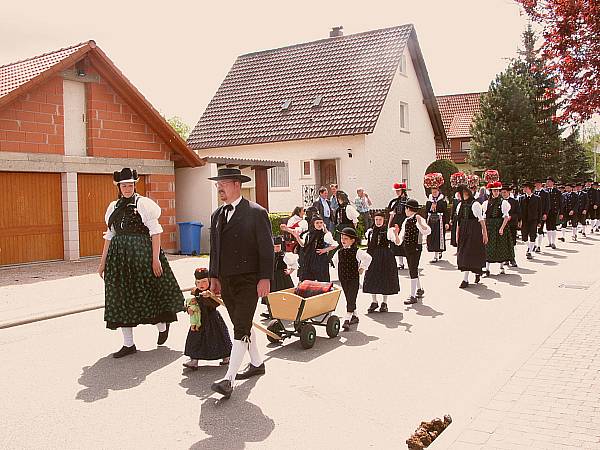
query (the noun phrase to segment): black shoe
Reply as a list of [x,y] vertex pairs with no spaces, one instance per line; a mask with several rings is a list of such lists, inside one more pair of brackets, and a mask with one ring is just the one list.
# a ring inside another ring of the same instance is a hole
[[548,244],[547,246],[546,244],[546,248],[552,248],[552,244]]
[[259,366],[253,366],[250,362],[243,371],[236,374],[236,380],[243,380],[251,378],[251,377],[265,374],[266,370],[265,369],[265,364],[263,363]]
[[411,296],[406,300],[404,302],[405,305],[409,305],[417,303],[417,301],[418,301],[416,297]]
[[380,307],[379,310],[379,312],[385,313],[388,312],[388,308],[387,303],[383,302]]
[[534,248],[534,252],[538,253],[542,252],[541,251],[540,247],[535,246],[537,247]]
[[511,267],[518,267],[518,266],[515,260],[511,260],[509,263]]
[[261,313],[260,316],[266,319],[271,319],[271,317],[269,313],[265,312],[266,313]]
[[345,320],[342,326],[343,331],[349,331],[350,329],[350,322],[347,320]]
[[439,259],[435,258],[429,262],[433,264],[438,262],[438,260]]
[[420,288],[419,289],[418,288],[416,292],[416,296],[417,298],[421,298],[423,297],[425,292],[424,289]]
[[533,259],[533,257],[531,253],[529,252],[526,253],[526,258],[529,259]]
[[478,284],[480,282],[481,276],[482,275],[476,274],[475,277],[475,284]]
[[468,282],[463,280],[459,286],[459,288],[464,289],[469,288],[469,286],[470,286]]
[[481,276],[489,277],[490,275],[490,271],[486,269],[482,271],[482,275]]
[[352,326],[354,324],[358,324],[359,322],[359,318],[357,316],[353,315],[350,320],[349,322]]
[[565,238],[561,237],[558,238],[558,240],[562,241],[560,242],[565,242]]
[[376,302],[372,302],[370,305],[370,306],[367,311],[367,313],[371,313],[376,312],[379,307],[379,304]]
[[399,271],[400,270],[404,270],[405,268],[404,264],[400,264],[402,265],[398,266]]
[[231,381],[230,381],[226,379],[219,382],[215,382],[211,385],[211,389],[216,392],[224,396],[222,397],[228,399],[230,398],[233,391],[233,387]]
[[134,345],[130,347],[124,346],[117,352],[112,354],[113,358],[121,358],[128,355],[136,353],[136,349],[135,345]]
[[552,249],[556,249],[557,248],[555,244],[552,244],[551,247]]
[[159,332],[158,336],[157,345],[162,345],[167,341],[169,334],[170,323],[166,323],[166,328],[164,332]]

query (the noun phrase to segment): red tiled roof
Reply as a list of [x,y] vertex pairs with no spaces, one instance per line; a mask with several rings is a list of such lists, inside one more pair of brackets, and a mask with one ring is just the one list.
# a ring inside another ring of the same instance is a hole
[[[188,144],[195,150],[218,147],[368,133],[373,132],[403,51],[407,44],[418,47],[413,25],[404,25],[395,27],[311,42],[239,56],[188,139]],[[430,94],[424,91],[432,89],[423,62],[418,67],[424,97]],[[433,109],[429,112],[433,123],[438,112]],[[318,96],[323,96],[320,105],[312,106]],[[415,51],[413,58],[422,58],[420,51]],[[291,101],[287,111],[282,107],[286,101]],[[439,123],[439,135],[443,134],[441,119]]]
[[446,159],[451,160],[451,150],[448,148],[436,148],[436,158],[437,160]]
[[0,67],[0,98],[8,94],[52,67],[84,47],[90,43],[85,42],[69,47],[58,50],[38,56],[5,65]]
[[444,126],[448,138],[470,137],[470,127],[474,115],[481,109],[479,104],[482,93],[470,93],[466,94],[460,94],[440,96],[436,97]]

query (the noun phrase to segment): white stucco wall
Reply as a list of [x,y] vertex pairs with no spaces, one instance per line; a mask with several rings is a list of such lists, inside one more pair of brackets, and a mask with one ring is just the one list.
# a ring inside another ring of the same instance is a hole
[[[435,160],[435,135],[425,106],[423,102],[423,97],[408,49],[405,49],[406,59],[406,75],[397,72],[383,107],[374,132],[366,137],[365,143],[368,160],[365,166],[368,170],[370,180],[376,180],[366,184],[374,203],[379,207],[386,199],[384,207],[395,195],[392,189],[393,182],[401,182],[402,160],[410,161],[409,188],[409,195],[422,202],[426,199],[422,184],[423,176],[428,165]],[[400,102],[408,104],[408,131],[402,131],[400,127]]]

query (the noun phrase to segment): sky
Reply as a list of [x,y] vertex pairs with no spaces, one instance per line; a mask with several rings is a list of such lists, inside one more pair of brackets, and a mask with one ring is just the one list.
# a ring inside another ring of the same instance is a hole
[[509,58],[515,57],[521,34],[527,23],[527,18],[513,0],[430,0],[404,1],[305,0],[300,2],[266,1],[218,1],[186,0],[170,1],[107,0],[92,2],[65,0],[4,1],[0,23],[0,65],[9,63],[92,39],[160,112],[167,116],[177,115],[192,127],[196,123],[238,55],[246,53],[326,38],[332,26],[343,26],[345,35],[409,23],[414,24],[430,77],[436,95],[485,91],[494,77],[506,67]]

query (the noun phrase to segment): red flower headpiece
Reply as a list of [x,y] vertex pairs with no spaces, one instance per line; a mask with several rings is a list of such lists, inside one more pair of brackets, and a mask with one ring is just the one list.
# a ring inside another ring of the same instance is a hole
[[438,188],[444,184],[444,179],[442,174],[440,173],[430,173],[425,175],[424,180],[424,186],[429,189],[434,188]]
[[484,178],[486,182],[491,183],[498,181],[500,179],[498,171],[493,169],[487,169],[484,174]]
[[393,187],[395,189],[393,190],[407,189],[407,184],[405,183],[394,183]]
[[474,174],[471,174],[467,175],[467,183],[468,187],[472,189],[478,187],[479,185],[480,179],[478,175]]
[[455,172],[457,173],[453,173],[450,177],[450,183],[453,188],[456,188],[461,185],[466,185],[467,183],[467,178],[464,172]]

